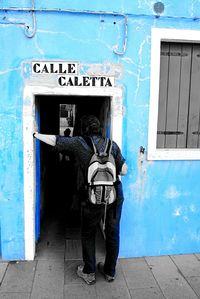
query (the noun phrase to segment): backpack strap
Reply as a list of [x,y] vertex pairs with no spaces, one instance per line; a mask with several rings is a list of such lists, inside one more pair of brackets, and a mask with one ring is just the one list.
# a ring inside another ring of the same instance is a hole
[[104,154],[105,152],[108,156],[109,155],[111,154],[112,146],[112,141],[109,139],[107,139],[106,148],[105,146]]
[[95,153],[96,151],[95,152],[96,149],[96,148],[92,140],[89,136],[84,136],[86,135],[82,136],[82,137],[86,143],[90,148],[90,149],[94,151]]
[[[99,152],[96,145],[95,144],[92,138],[93,137],[86,136],[82,136],[82,137],[87,144],[93,151],[96,155],[100,155],[102,153],[99,153]],[[110,140],[108,139],[106,139],[106,144],[104,149],[103,154],[107,154],[106,155],[110,153],[112,147],[112,145],[110,149]],[[103,143],[103,141],[102,144],[100,144],[101,142],[100,140],[98,143],[98,145],[99,143],[101,147]]]
[[94,143],[92,138],[90,138],[90,140],[92,144],[93,150],[96,155],[98,155],[98,152],[96,147]]
[[104,149],[104,150],[103,152],[99,152],[95,145],[91,137],[92,144],[93,142],[93,147],[94,147],[96,148],[96,152],[94,153],[96,153],[100,156],[109,156],[111,152],[112,147],[111,140],[107,138],[106,138],[105,142],[106,142]]

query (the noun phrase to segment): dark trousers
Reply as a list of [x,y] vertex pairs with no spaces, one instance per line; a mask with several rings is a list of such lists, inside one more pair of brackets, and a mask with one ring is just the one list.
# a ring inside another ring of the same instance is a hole
[[[88,205],[82,207],[82,219],[81,232],[82,248],[83,260],[85,264],[83,271],[85,273],[94,273],[96,270],[95,242],[96,231],[101,219],[103,219],[105,207],[91,204],[86,204]],[[117,204],[114,203],[107,207],[105,228],[105,232],[106,240],[105,239],[106,255],[104,265],[104,271],[107,275],[114,276],[115,274],[115,269],[119,252],[119,230],[121,214],[122,206],[122,202]]]

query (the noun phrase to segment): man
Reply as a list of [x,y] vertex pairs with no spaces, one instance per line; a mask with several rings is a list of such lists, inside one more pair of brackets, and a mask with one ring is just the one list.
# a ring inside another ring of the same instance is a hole
[[[82,136],[77,136],[71,138],[52,135],[47,135],[36,133],[34,133],[34,137],[54,147],[61,152],[65,152],[70,155],[73,155],[76,165],[78,165],[77,186],[79,193],[80,202],[82,203],[81,220],[81,231],[82,251],[84,266],[82,265],[78,266],[77,275],[83,279],[87,284],[91,284],[95,283],[96,279],[95,275],[96,269],[95,244],[95,238],[97,227],[104,215],[104,211],[105,207],[102,205],[94,205],[88,202],[85,190],[85,185],[88,165],[92,155],[93,151],[83,136],[87,136],[91,137],[99,152],[103,151],[105,147],[106,141],[104,137],[102,137],[100,122],[95,116],[91,115],[87,116],[83,116],[81,120],[81,128]],[[116,162],[117,179],[116,190],[117,198],[116,202],[107,206],[105,228],[105,238],[106,255],[104,264],[99,262],[98,267],[99,272],[103,274],[105,279],[109,282],[114,281],[115,277],[116,266],[119,250],[119,232],[120,222],[123,200],[124,200],[121,182],[118,177],[120,175],[125,175],[127,171],[127,166],[119,148],[117,144],[113,140],[112,147],[112,154]]]
[[66,128],[64,132],[64,136],[66,137],[70,137],[71,131],[69,128]]

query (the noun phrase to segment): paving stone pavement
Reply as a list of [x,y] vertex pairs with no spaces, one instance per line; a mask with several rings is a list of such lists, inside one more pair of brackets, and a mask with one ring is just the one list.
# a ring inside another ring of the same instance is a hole
[[[112,283],[107,283],[101,275],[97,272],[97,281],[95,285],[89,286],[76,276],[76,268],[81,262],[81,258],[80,239],[77,231],[73,231],[73,240],[70,235],[72,231],[67,231],[65,237],[53,230],[49,229],[44,240],[37,245],[37,254],[34,261],[22,261],[12,262],[0,261],[0,298],[13,299],[96,299],[121,299],[163,299],[167,298],[172,299],[193,299],[200,298],[200,254],[177,255],[169,256],[120,259],[117,266],[117,275],[116,280]],[[104,252],[103,244],[98,235],[97,241],[98,245],[97,256],[98,261],[103,260]]]

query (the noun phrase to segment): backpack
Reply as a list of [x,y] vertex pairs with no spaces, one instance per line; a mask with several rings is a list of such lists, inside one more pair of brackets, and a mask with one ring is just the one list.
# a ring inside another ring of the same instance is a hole
[[87,171],[87,175],[88,197],[89,201],[93,204],[98,204],[96,205],[103,204],[108,205],[114,202],[116,199],[115,183],[116,181],[116,167],[114,158],[111,153],[112,147],[112,143],[110,139],[106,139],[106,144],[105,148],[103,152],[98,152],[98,151],[91,137],[90,138],[94,152],[90,160]]
[[87,172],[87,194],[89,202],[95,205],[105,205],[104,224],[105,228],[106,207],[116,201],[116,192],[115,188],[116,178],[116,169],[115,160],[111,152],[112,148],[112,142],[110,139],[106,139],[106,144],[105,148],[103,152],[98,152],[98,151],[92,139],[93,138],[86,137],[84,138],[87,143],[93,150],[93,154],[89,162]]

